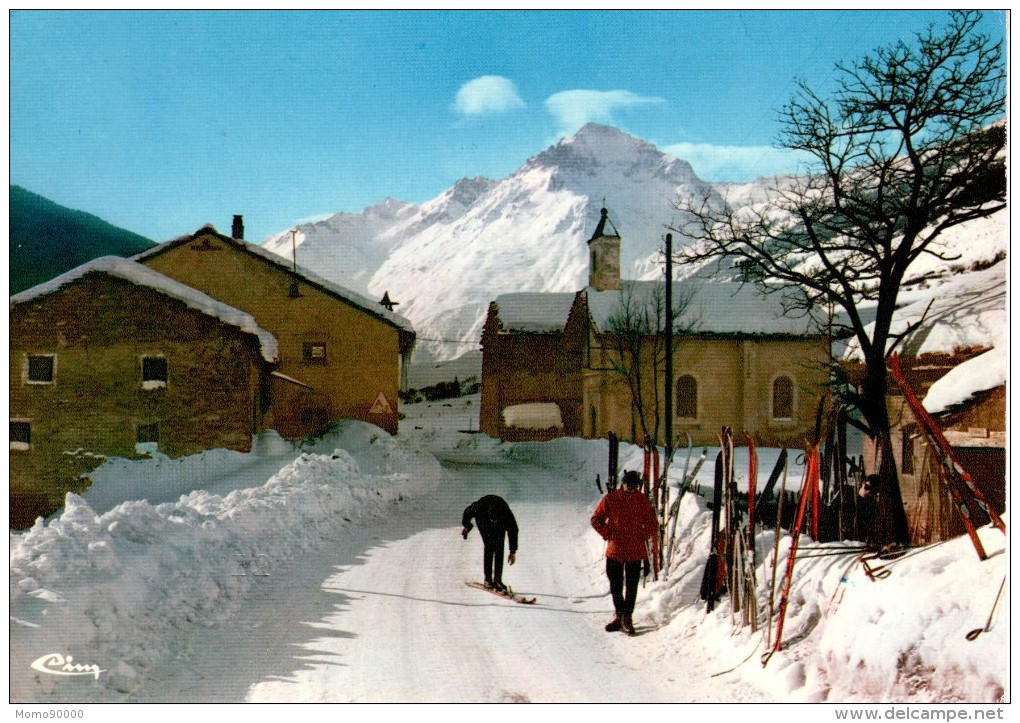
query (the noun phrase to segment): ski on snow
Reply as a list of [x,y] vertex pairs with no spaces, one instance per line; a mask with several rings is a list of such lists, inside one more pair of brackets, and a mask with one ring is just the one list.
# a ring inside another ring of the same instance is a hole
[[535,604],[537,599],[535,596],[529,598],[513,593],[509,588],[507,593],[500,592],[496,590],[488,588],[482,583],[470,581],[465,583],[470,587],[481,590],[505,599],[522,604]]

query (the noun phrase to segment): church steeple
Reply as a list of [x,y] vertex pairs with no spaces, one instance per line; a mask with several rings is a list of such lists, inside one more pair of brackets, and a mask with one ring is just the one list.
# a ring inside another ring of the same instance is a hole
[[[589,250],[589,285],[597,291],[620,290],[620,261],[621,239],[615,227],[609,219],[607,209],[603,207],[601,211],[600,219],[594,233],[588,242]],[[607,232],[607,226],[613,230]]]

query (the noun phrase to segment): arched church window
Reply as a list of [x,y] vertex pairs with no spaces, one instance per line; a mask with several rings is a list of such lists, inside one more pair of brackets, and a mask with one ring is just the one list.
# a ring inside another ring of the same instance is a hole
[[793,419],[794,395],[793,380],[787,376],[779,376],[773,381],[772,388],[772,417],[775,419]]
[[676,381],[676,416],[680,418],[693,419],[697,418],[698,400],[698,384],[696,379],[690,375],[683,375]]

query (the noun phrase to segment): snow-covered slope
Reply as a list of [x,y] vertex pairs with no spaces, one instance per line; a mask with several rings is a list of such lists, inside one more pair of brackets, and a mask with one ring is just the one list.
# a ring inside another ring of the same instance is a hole
[[[575,292],[588,282],[588,240],[596,227],[602,206],[622,238],[621,276],[635,280],[662,278],[661,244],[668,224],[675,227],[684,221],[674,205],[679,197],[705,198],[737,208],[763,203],[770,189],[789,181],[789,177],[763,178],[744,184],[709,184],[699,179],[689,164],[615,128],[591,124],[526,161],[518,170],[502,180],[463,179],[431,201],[416,206],[389,199],[360,213],[339,213],[318,222],[299,225],[266,240],[263,247],[288,258],[296,251],[299,264],[334,282],[380,300],[385,292],[400,305],[397,310],[412,322],[419,336],[415,362],[419,366],[451,360],[477,350],[488,304],[500,294],[522,292]],[[941,250],[954,261],[925,256],[910,270],[913,281],[972,271],[1006,255],[1006,211],[948,231]],[[675,269],[678,278],[694,272]]]
[[573,292],[587,284],[588,254],[586,242],[596,227],[603,203],[622,238],[622,269],[624,277],[643,278],[662,272],[650,259],[655,260],[666,225],[675,219],[670,205],[679,195],[708,194],[721,198],[695,175],[690,165],[614,128],[590,124],[524,163],[517,171],[501,181],[465,178],[435,199],[419,206],[387,201],[360,214],[341,213],[316,223],[298,226],[293,241],[289,230],[264,242],[265,248],[289,257],[296,239],[299,263],[332,280],[381,299],[384,292],[401,304],[399,311],[412,321],[420,337],[418,349],[433,360],[452,359],[476,348],[488,303],[502,292]]

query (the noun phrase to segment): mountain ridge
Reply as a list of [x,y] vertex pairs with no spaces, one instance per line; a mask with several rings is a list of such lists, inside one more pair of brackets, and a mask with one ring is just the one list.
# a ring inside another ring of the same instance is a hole
[[[504,179],[462,179],[437,197],[420,205],[402,204],[390,228],[368,228],[367,220],[356,223],[357,214],[335,214],[334,233],[323,233],[325,226],[296,226],[298,262],[335,282],[359,286],[362,292],[378,298],[388,292],[419,331],[421,355],[430,360],[450,360],[477,346],[488,304],[496,295],[510,291],[571,292],[587,285],[588,255],[586,243],[596,226],[603,204],[621,234],[623,275],[639,279],[661,271],[655,260],[666,225],[678,215],[668,205],[682,193],[708,194],[719,205],[724,199],[711,185],[698,179],[690,165],[656,149],[652,144],[607,126],[590,124],[530,158]],[[290,229],[263,242],[266,248],[286,256],[292,251]],[[372,261],[385,257],[380,266],[372,268]],[[362,213],[368,219],[374,206]]]
[[[588,242],[604,206],[621,236],[621,273],[624,278],[644,280],[662,277],[661,243],[668,225],[676,227],[683,220],[672,204],[683,195],[709,196],[712,203],[739,208],[764,202],[768,189],[790,182],[793,177],[760,178],[747,183],[710,183],[699,179],[690,164],[614,127],[590,124],[532,156],[506,177],[494,180],[480,176],[462,178],[434,198],[417,205],[389,197],[358,212],[340,212],[299,223],[262,241],[260,246],[289,260],[296,254],[298,264],[324,278],[370,298],[381,299],[384,293],[400,305],[397,310],[414,325],[419,339],[414,366],[433,372],[463,356],[478,359],[481,330],[489,303],[500,294],[522,291],[572,293],[588,285]],[[151,247],[153,242],[82,211],[69,210],[23,188],[11,185],[11,294],[104,254],[130,256]],[[939,277],[987,266],[1007,256],[1006,211],[988,219],[979,219],[944,233],[940,249],[949,262],[930,255],[916,261],[903,291],[908,294],[939,283]],[[102,244],[73,259],[66,249],[81,233],[22,232],[43,219],[24,218],[22,199],[35,199],[42,218],[51,207],[90,221],[94,228],[122,230],[135,245]],[[693,269],[674,269],[677,279],[696,273]],[[36,271],[36,280],[26,278],[25,268]]]
[[9,294],[14,294],[46,281],[82,264],[104,255],[130,256],[152,247],[156,242],[130,231],[116,226],[88,212],[65,207],[13,183],[10,187],[9,208]]
[[[621,236],[621,275],[638,281],[662,277],[661,242],[668,226],[677,227],[684,220],[673,204],[681,197],[709,198],[710,203],[738,208],[762,204],[772,189],[794,182],[793,175],[762,178],[743,183],[702,181],[688,163],[610,125],[589,124],[529,158],[504,179],[464,178],[431,200],[417,205],[389,199],[358,214],[335,214],[331,233],[324,226],[296,225],[298,263],[337,283],[349,286],[374,299],[388,293],[419,333],[415,364],[432,369],[471,351],[476,356],[488,303],[500,294],[514,292],[576,292],[588,283],[588,243],[603,206]],[[957,257],[953,266],[931,255],[915,261],[903,292],[922,288],[937,276],[991,263],[1007,254],[1001,218],[981,219],[945,232],[939,242],[946,257]],[[264,241],[267,248],[290,257],[290,230]],[[698,271],[674,268],[678,280]]]

